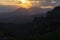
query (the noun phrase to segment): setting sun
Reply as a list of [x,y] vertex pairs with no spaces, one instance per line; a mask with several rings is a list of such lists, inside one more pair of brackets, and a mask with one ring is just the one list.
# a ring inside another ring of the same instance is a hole
[[22,3],[26,3],[26,0],[17,0],[20,1]]
[[26,0],[18,0],[19,4],[18,6],[25,8],[30,8],[32,5],[30,1]]

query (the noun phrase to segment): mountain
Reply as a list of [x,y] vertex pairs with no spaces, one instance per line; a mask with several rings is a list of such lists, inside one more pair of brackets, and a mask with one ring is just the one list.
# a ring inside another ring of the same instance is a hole
[[37,7],[30,7],[32,8],[28,9],[32,11],[32,13],[37,14],[44,14],[48,11],[53,10],[51,8],[47,8],[45,9]]
[[12,5],[0,5],[0,13],[11,12],[17,9],[18,7],[19,9],[19,7]]
[[[39,15],[44,13],[48,10],[52,10],[50,9],[45,9],[47,10],[37,7],[32,7],[29,9],[21,8],[15,9],[15,10],[10,12],[0,13],[0,22],[2,22],[9,23],[7,22],[16,23],[23,23],[32,22],[33,21],[33,17],[38,16],[39,13]],[[12,9],[11,8],[11,10],[12,10]]]

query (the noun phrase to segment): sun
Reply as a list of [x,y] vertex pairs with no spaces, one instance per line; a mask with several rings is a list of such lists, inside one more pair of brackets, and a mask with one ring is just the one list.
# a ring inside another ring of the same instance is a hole
[[26,0],[21,0],[22,3],[26,3]]
[[28,1],[26,0],[17,0],[20,1],[22,3],[26,3]]
[[27,0],[18,0],[19,4],[18,6],[20,6],[20,7],[28,9],[29,8],[32,6],[31,2]]

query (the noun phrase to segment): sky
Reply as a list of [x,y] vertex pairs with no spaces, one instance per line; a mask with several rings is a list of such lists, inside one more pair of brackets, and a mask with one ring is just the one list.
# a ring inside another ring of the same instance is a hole
[[16,5],[20,6],[20,4],[23,8],[24,6],[28,8],[34,6],[40,7],[43,8],[52,8],[56,6],[59,6],[60,4],[60,0],[25,0],[27,2],[23,3],[21,2],[24,1],[24,0],[0,0],[0,5]]
[[[29,9],[27,8],[36,7],[43,8],[44,9],[49,8],[53,8],[57,6],[60,6],[60,0],[0,0],[0,12],[10,12],[16,9],[21,7],[24,8]],[[9,6],[6,6],[7,5]]]

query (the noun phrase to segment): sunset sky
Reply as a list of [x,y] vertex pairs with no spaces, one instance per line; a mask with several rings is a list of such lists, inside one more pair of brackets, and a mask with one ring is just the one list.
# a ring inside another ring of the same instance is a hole
[[14,5],[22,7],[29,8],[33,6],[35,6],[43,8],[52,8],[56,6],[59,6],[60,4],[60,0],[0,0],[0,5]]

